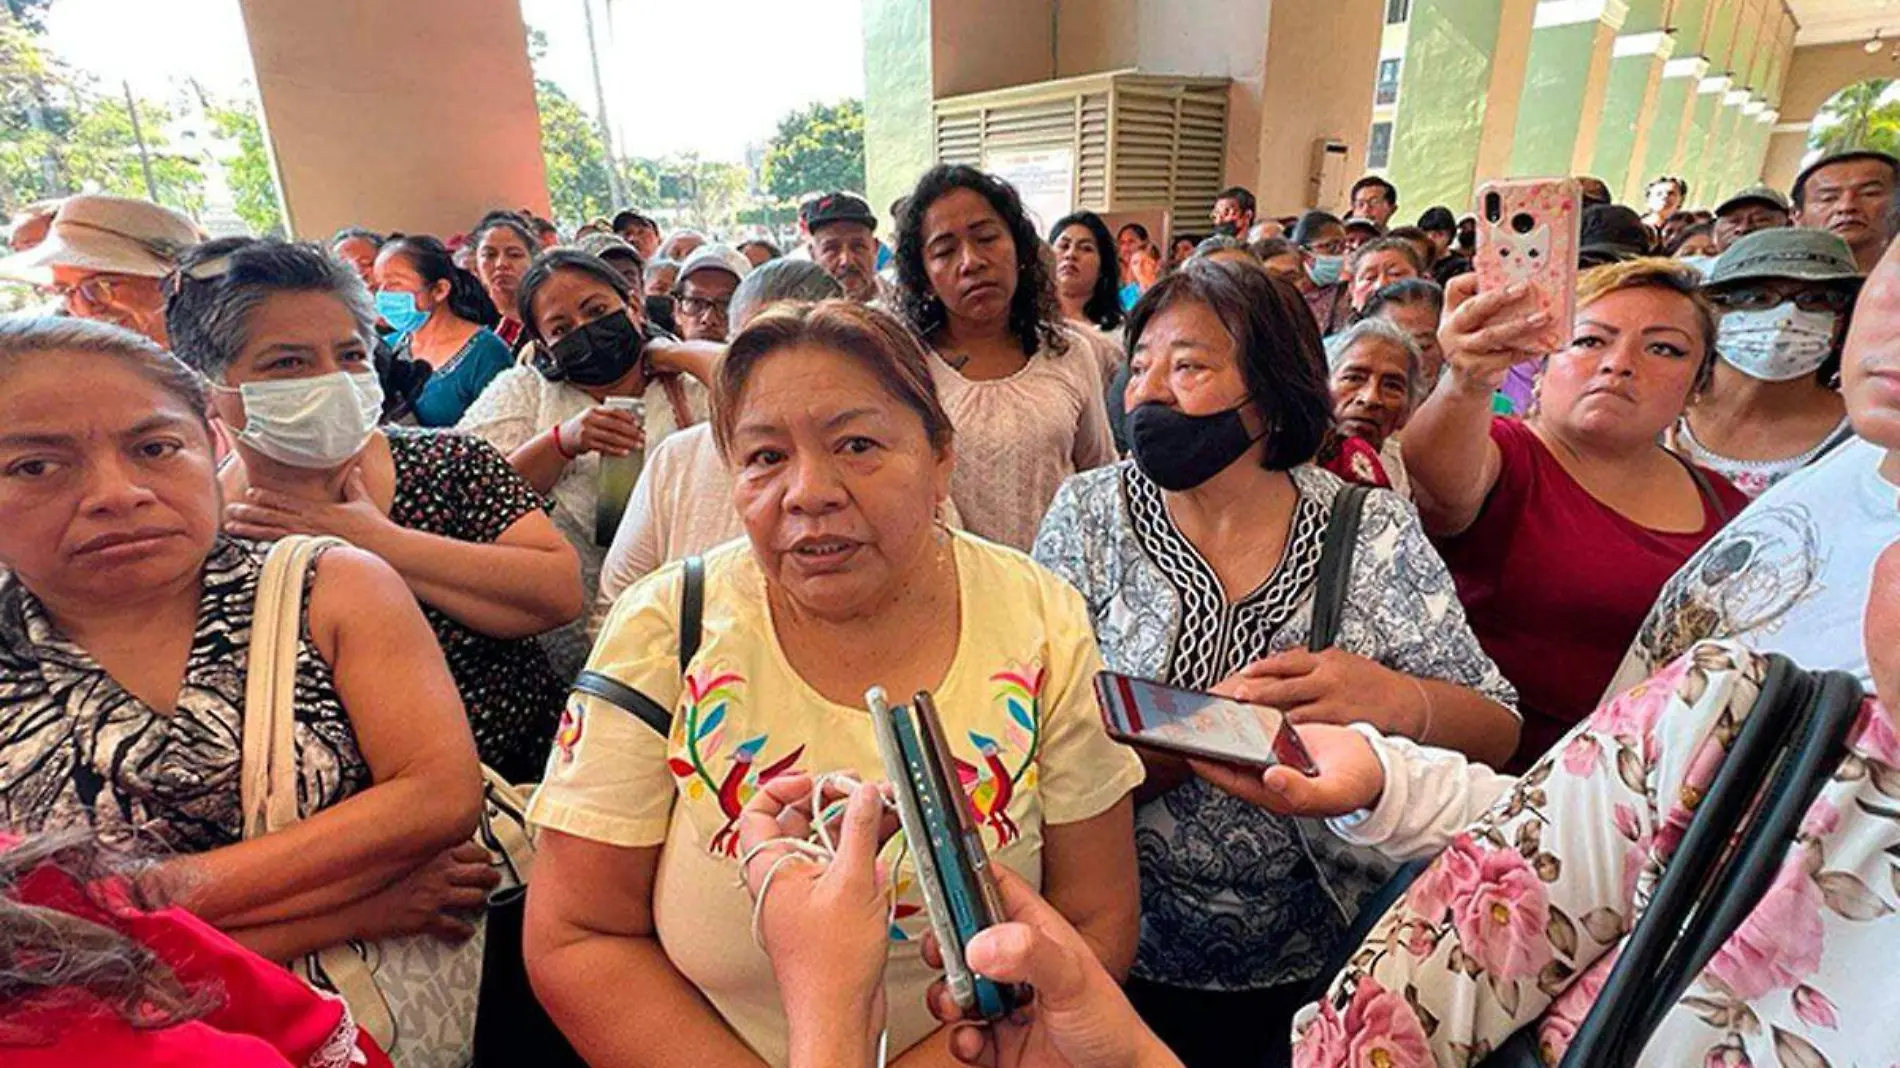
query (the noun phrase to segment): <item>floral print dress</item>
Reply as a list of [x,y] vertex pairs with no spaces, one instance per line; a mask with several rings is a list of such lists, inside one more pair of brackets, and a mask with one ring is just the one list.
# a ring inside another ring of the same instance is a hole
[[[535,638],[505,639],[482,634],[425,603],[423,612],[434,631],[467,710],[480,759],[513,783],[536,779],[550,748],[566,688]],[[522,516],[542,508],[540,497],[495,448],[475,436],[452,432],[385,428],[395,472],[395,488],[389,512],[391,520],[403,527],[467,542],[494,542]]]
[[[1532,1025],[1542,1061],[1560,1062],[1650,897],[1758,691],[1766,661],[1735,642],[1706,642],[1596,711],[1457,837],[1379,924],[1319,1005],[1304,1010],[1296,1027],[1295,1066],[1476,1064],[1519,1028]],[[1774,883],[1652,1034],[1639,1064],[1867,1068],[1900,1063],[1900,990],[1888,978],[1900,940],[1900,738],[1890,712],[1869,699],[1850,737],[1848,753],[1809,810]]]

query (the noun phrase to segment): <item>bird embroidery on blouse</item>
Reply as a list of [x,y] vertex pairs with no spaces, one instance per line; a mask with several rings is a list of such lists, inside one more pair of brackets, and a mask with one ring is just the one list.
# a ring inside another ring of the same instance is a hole
[[784,757],[760,768],[758,759],[770,736],[760,734],[734,746],[723,776],[715,776],[713,769],[722,749],[728,712],[745,680],[734,672],[706,676],[689,672],[684,681],[687,701],[680,715],[675,718],[672,735],[672,753],[667,763],[689,799],[697,800],[712,793],[726,821],[707,846],[713,854],[736,858],[738,843],[737,824],[740,814],[760,786],[792,770],[804,751],[802,744]]
[[1013,769],[1004,759],[1005,746],[992,737],[971,729],[967,734],[982,761],[978,766],[959,759],[955,761],[959,779],[978,817],[996,836],[995,848],[1002,849],[1017,840],[1022,832],[1007,811],[1019,784],[1033,789],[1033,774],[1040,742],[1040,693],[1045,675],[1039,664],[1024,670],[999,672],[990,678],[995,687],[992,699],[1003,707],[1005,723],[1004,737],[1010,748],[1024,754]]

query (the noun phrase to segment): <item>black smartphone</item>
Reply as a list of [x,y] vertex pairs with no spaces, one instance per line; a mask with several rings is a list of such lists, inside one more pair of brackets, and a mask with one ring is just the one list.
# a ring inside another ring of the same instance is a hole
[[1126,744],[1170,754],[1257,769],[1284,764],[1312,777],[1320,772],[1282,712],[1270,707],[1248,704],[1217,695],[1170,687],[1144,679],[1103,671],[1095,676],[1096,695],[1108,735]]

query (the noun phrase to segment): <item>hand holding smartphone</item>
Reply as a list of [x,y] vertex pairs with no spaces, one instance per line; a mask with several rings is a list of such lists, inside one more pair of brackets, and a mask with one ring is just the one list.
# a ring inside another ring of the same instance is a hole
[[1245,703],[1214,694],[1179,689],[1135,677],[1104,671],[1095,676],[1096,695],[1108,735],[1126,744],[1167,754],[1253,769],[1287,765],[1310,777],[1320,771],[1279,709]]
[[1581,218],[1581,191],[1575,179],[1505,179],[1482,183],[1476,191],[1477,249],[1473,262],[1480,292],[1491,293],[1519,283],[1529,288],[1538,309],[1551,317],[1550,325],[1534,339],[1544,354],[1559,351],[1567,345],[1574,322]]
[[991,1020],[1005,1017],[1024,1000],[1018,989],[977,976],[964,961],[964,948],[977,933],[1002,921],[1004,912],[987,855],[968,800],[956,778],[954,761],[930,693],[918,693],[911,708],[890,705],[881,687],[866,693],[880,756],[896,796],[898,809],[927,913],[943,957],[947,987],[959,1007]]

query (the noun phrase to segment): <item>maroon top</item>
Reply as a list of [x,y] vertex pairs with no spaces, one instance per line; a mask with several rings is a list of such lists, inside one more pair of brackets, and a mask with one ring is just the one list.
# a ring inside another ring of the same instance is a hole
[[1524,728],[1516,755],[1506,770],[1520,773],[1595,708],[1664,583],[1727,521],[1748,505],[1748,499],[1717,473],[1702,470],[1719,502],[1720,512],[1704,497],[1704,527],[1695,533],[1670,533],[1645,528],[1599,502],[1576,482],[1529,429],[1515,419],[1493,418],[1490,436],[1501,452],[1501,473],[1474,523],[1459,535],[1433,539],[1451,572],[1479,643],[1518,690]]

